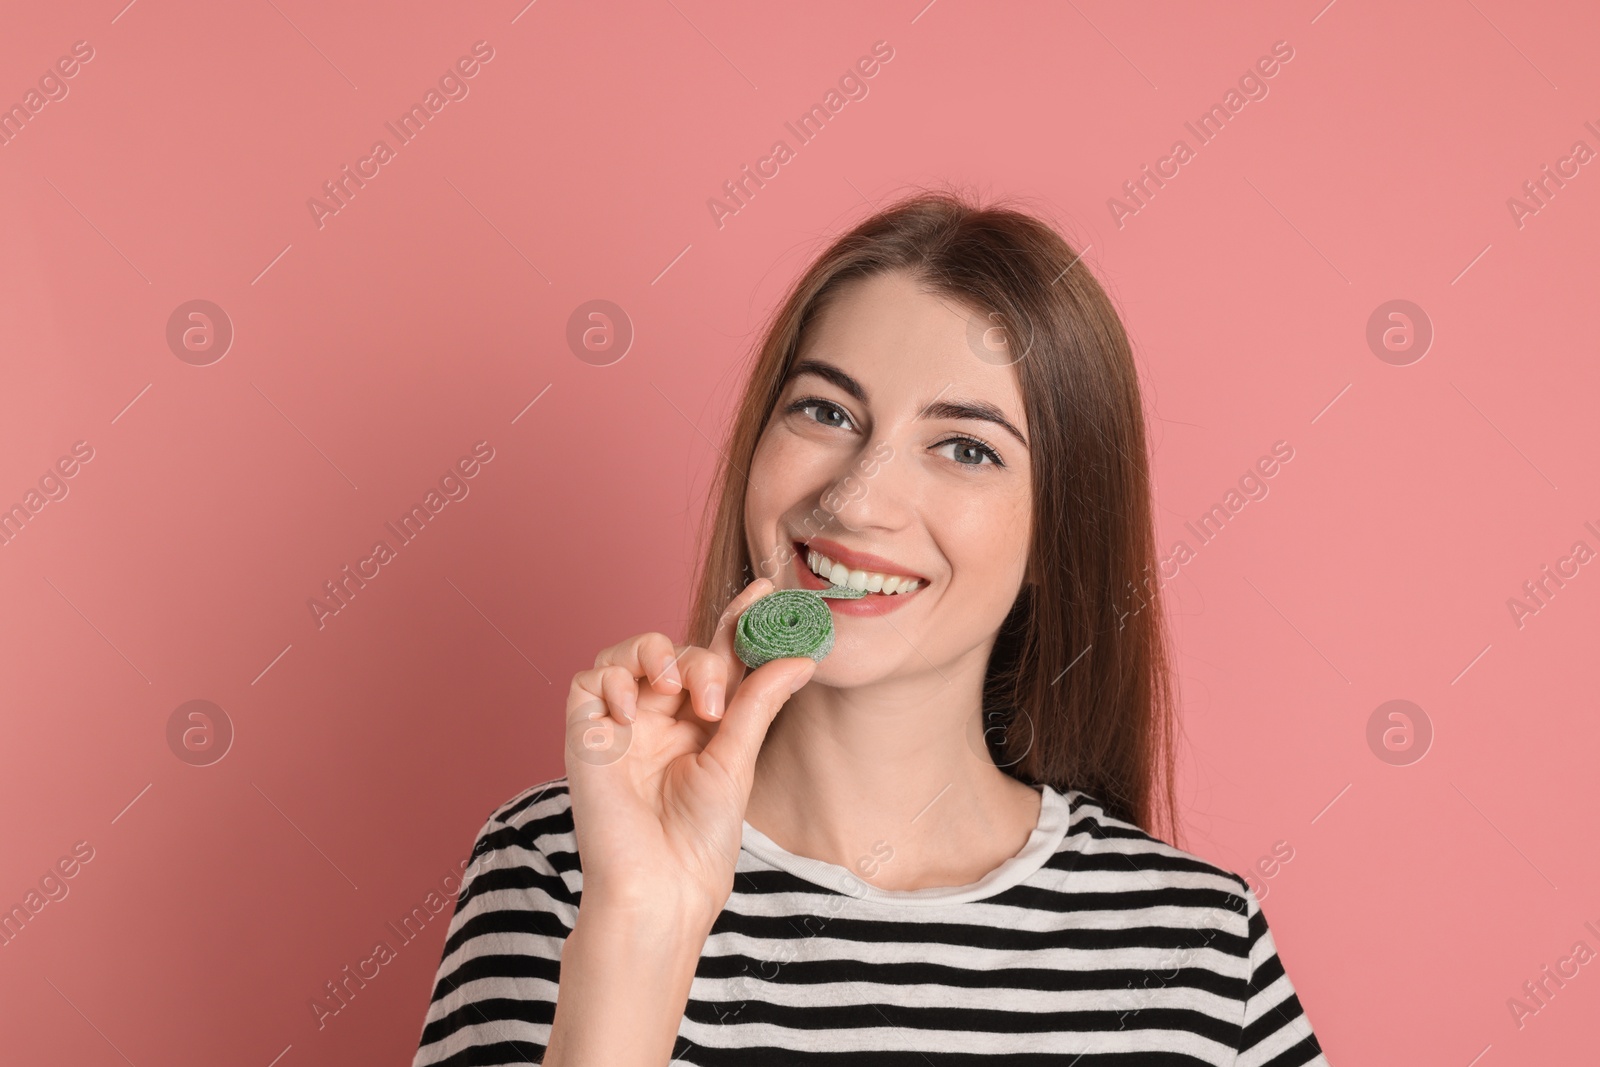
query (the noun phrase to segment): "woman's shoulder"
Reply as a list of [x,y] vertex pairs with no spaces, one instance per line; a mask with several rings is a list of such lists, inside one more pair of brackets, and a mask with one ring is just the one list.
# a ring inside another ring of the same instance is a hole
[[494,854],[500,862],[516,862],[519,858],[547,861],[558,873],[577,872],[579,868],[568,778],[563,776],[530,786],[496,806],[488,816],[478,834],[473,851],[474,857]]
[[497,806],[490,814],[487,821],[490,827],[499,826],[521,829],[537,824],[539,828],[564,826],[569,833],[572,826],[570,794],[568,777],[564,775],[528,787]]
[[1105,803],[1096,795],[1074,788],[1058,790],[1068,803],[1069,825],[1057,855],[1081,874],[1087,873],[1100,883],[1156,893],[1187,895],[1195,899],[1214,898],[1217,904],[1245,919],[1254,910],[1253,895],[1246,878],[1195,853],[1177,847],[1133,823],[1110,814]]

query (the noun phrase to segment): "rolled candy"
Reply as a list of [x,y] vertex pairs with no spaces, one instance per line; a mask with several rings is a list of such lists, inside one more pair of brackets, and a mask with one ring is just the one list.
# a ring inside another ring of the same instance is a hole
[[779,589],[757,600],[740,615],[735,630],[734,652],[747,667],[754,669],[772,660],[793,657],[808,657],[820,663],[834,646],[835,636],[831,612],[823,598],[855,599],[867,595],[867,591],[834,585],[822,590],[794,589]]

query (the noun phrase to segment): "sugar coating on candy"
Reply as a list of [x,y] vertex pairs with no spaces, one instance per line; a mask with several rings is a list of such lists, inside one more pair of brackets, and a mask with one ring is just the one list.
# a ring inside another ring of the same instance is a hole
[[867,591],[832,585],[824,590],[778,589],[757,600],[741,614],[736,625],[734,652],[747,667],[754,669],[772,660],[795,657],[808,657],[819,663],[834,647],[835,636],[831,612],[823,598],[855,599],[866,595]]

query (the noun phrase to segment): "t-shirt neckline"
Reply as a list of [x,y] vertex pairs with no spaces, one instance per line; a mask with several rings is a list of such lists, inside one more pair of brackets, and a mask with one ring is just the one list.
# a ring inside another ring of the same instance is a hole
[[1021,849],[979,880],[962,886],[927,887],[914,890],[888,890],[875,887],[848,869],[832,863],[789,853],[747,821],[743,821],[742,848],[771,866],[829,890],[874,903],[897,906],[939,906],[970,902],[992,897],[1024,881],[1040,869],[1060,847],[1070,826],[1071,810],[1069,799],[1046,783],[1033,786],[1042,793],[1039,820]]

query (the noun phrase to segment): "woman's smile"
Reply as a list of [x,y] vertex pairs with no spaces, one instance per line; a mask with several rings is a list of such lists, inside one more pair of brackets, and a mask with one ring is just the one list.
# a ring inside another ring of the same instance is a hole
[[[836,542],[813,537],[810,544],[798,540],[793,542],[796,554],[790,562],[796,573],[798,588],[819,590],[837,584],[866,590],[869,595],[856,599],[826,598],[826,602],[835,615],[858,616],[880,616],[900,608],[929,583],[924,577],[911,575],[880,557],[850,551]],[[884,568],[880,570],[866,568],[868,563]],[[829,577],[825,578],[818,571],[828,570]]]

